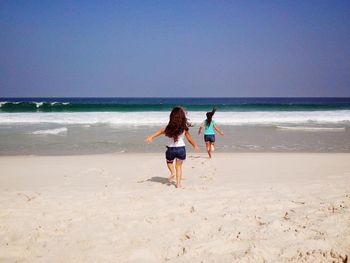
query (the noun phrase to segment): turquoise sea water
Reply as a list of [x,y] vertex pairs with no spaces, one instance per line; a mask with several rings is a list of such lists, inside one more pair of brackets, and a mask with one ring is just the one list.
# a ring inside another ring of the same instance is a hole
[[350,110],[350,98],[0,98],[0,112],[95,112],[112,111],[116,112],[169,111],[173,106],[182,105],[189,111],[203,111],[210,110],[211,107],[215,106],[221,111],[304,111],[327,110]]

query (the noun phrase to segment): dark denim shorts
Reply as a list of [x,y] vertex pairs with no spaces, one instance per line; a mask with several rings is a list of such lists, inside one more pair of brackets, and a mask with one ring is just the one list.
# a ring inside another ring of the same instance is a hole
[[215,135],[204,135],[204,141],[207,142],[215,142]]
[[172,163],[173,162],[175,158],[183,161],[184,160],[186,159],[186,150],[184,146],[182,147],[167,147],[166,154],[165,152],[167,162],[170,163]]

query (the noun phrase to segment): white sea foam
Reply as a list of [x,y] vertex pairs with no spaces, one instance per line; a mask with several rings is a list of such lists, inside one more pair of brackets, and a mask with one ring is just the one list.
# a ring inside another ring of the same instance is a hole
[[38,108],[43,105],[43,102],[33,102],[36,104],[36,108]]
[[277,126],[277,129],[284,130],[288,130],[305,131],[343,131],[347,128],[345,127],[316,127],[298,126]]
[[[0,113],[0,124],[19,123],[26,123],[30,124],[43,123],[72,124],[83,124],[87,125],[96,124],[125,125],[133,125],[137,126],[148,125],[163,125],[167,123],[169,119],[169,112],[70,112],[60,113],[62,112],[46,113],[40,112],[38,113]],[[300,125],[308,126],[316,124],[328,124],[346,126],[350,126],[350,110],[340,110],[338,111],[282,111],[268,112],[264,111],[258,112],[217,112],[214,117],[217,123],[223,125],[233,125],[237,126],[244,125],[274,125],[289,126]],[[200,124],[205,118],[205,112],[188,112],[188,117],[193,124]]]
[[9,102],[6,101],[3,101],[1,102],[0,103],[0,109],[2,106],[3,105],[5,104]]
[[60,134],[65,133],[67,132],[67,128],[65,127],[61,128],[53,129],[40,130],[32,132],[31,134],[38,135],[56,135]]

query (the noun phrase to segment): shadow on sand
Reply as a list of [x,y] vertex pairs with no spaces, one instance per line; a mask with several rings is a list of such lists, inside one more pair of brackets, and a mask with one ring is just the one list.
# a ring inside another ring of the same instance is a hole
[[150,182],[154,182],[159,183],[170,186],[172,185],[174,186],[176,185],[174,181],[170,183],[168,180],[168,178],[164,177],[155,176],[155,177],[150,178],[146,180],[140,181],[137,183]]

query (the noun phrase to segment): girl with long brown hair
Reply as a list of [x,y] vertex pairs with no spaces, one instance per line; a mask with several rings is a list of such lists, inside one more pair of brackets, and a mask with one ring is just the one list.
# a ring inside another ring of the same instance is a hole
[[[165,136],[169,137],[169,141],[165,155],[166,157],[167,166],[170,172],[169,181],[171,183],[176,174],[176,187],[179,188],[181,187],[182,172],[182,166],[183,162],[186,158],[186,149],[184,140],[185,136],[189,143],[193,146],[195,150],[198,150],[198,145],[192,138],[189,132],[190,125],[186,116],[185,110],[181,107],[174,107],[170,114],[169,121],[168,125],[164,128],[162,128],[153,134],[148,136],[145,141],[149,143],[153,141],[153,139],[159,136],[164,134]],[[173,163],[176,158],[175,167]]]

